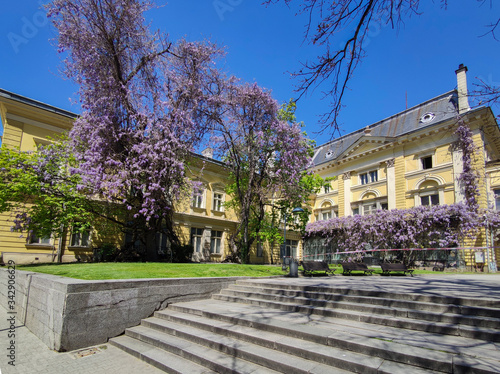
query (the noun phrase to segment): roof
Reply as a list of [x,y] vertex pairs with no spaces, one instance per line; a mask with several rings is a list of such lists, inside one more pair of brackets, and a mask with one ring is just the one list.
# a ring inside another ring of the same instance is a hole
[[339,159],[364,136],[368,135],[373,138],[385,139],[388,141],[406,134],[432,126],[456,117],[458,113],[457,108],[458,97],[457,92],[453,90],[378,122],[356,131],[333,140],[316,148],[313,160],[314,165],[318,165]]
[[15,93],[0,88],[0,97],[6,98],[14,101],[35,107],[60,115],[65,116],[69,118],[74,119],[78,117],[78,115],[69,111],[55,107],[51,105],[43,103]]

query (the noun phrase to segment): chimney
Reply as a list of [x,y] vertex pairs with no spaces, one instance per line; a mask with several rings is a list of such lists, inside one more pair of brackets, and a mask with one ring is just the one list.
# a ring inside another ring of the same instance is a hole
[[206,149],[202,151],[202,155],[207,158],[213,158],[213,149],[209,147],[207,148]]
[[462,64],[460,64],[458,69],[455,72],[457,76],[458,105],[459,114],[466,112],[470,110],[468,99],[468,95],[467,84],[466,74],[468,70],[467,67]]

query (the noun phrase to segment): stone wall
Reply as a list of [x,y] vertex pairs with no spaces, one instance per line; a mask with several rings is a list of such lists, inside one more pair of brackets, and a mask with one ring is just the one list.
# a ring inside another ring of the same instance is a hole
[[[49,348],[59,351],[68,351],[104,343],[110,338],[122,334],[127,327],[138,325],[142,319],[150,316],[157,310],[166,308],[170,303],[208,298],[242,278],[235,277],[225,278],[188,278],[88,281],[16,270],[15,275],[16,299],[16,315],[19,321],[44,342]],[[8,271],[3,267],[0,271],[0,281],[2,285],[8,285]],[[0,287],[2,305],[7,299],[7,287]]]

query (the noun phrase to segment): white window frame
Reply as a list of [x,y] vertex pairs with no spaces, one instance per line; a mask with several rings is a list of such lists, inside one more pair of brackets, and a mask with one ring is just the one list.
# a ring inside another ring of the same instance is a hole
[[165,233],[159,232],[155,235],[157,235],[157,253],[164,255],[165,254],[169,252],[170,252],[171,248],[170,242],[167,235]]
[[191,230],[191,245],[192,245],[194,249],[194,253],[201,253],[203,250],[203,238],[204,228],[192,227]]
[[298,240],[288,239],[287,238],[285,245],[285,256],[288,257],[296,258],[298,253],[298,246],[299,242]]
[[322,221],[328,220],[333,218],[333,214],[332,209],[327,209],[329,210],[323,210],[320,212],[321,216],[320,217]]
[[372,183],[378,182],[378,169],[374,170],[372,170],[359,174],[359,184],[362,185],[366,185]]
[[357,202],[355,206],[352,207],[352,215],[367,215],[372,214],[379,210],[388,210],[388,203],[387,199],[383,198],[379,198],[378,200],[362,201]]
[[263,243],[259,241],[257,242],[256,253],[256,257],[260,258],[264,257],[263,248]]
[[494,208],[496,211],[500,211],[500,189],[493,189],[494,204]]
[[28,243],[29,245],[42,246],[52,246],[53,244],[53,242],[52,235],[48,237],[39,237],[32,233],[29,237]]
[[[439,192],[437,191],[431,191],[433,192],[423,193],[419,194],[420,205],[423,206],[436,206],[441,205],[440,196]],[[437,196],[438,202],[437,204],[433,204],[432,202],[432,198],[433,196]],[[423,204],[422,198],[428,198],[429,200],[429,204]]]
[[83,231],[75,231],[75,225],[72,230],[72,233],[70,239],[70,247],[72,247],[89,248],[91,245],[91,229],[87,229]]
[[223,236],[223,231],[219,230],[211,230],[210,247],[210,252],[211,254],[215,254],[217,255],[222,254],[223,246],[222,247],[223,241],[222,242]]
[[191,201],[191,207],[201,209],[205,208],[206,196],[206,190],[203,186],[199,188],[195,188],[193,191],[193,195]]
[[213,193],[213,197],[212,201],[213,203],[212,210],[218,212],[224,212],[224,209],[225,195],[223,192],[219,191],[214,191]]

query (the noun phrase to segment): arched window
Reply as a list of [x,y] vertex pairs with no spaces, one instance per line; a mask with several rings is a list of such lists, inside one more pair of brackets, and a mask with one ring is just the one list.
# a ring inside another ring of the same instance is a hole
[[442,187],[441,189],[442,182],[439,178],[435,177],[427,177],[416,184],[416,189],[418,192],[414,195],[415,201],[415,206],[433,206],[440,205],[444,203],[444,191]]

